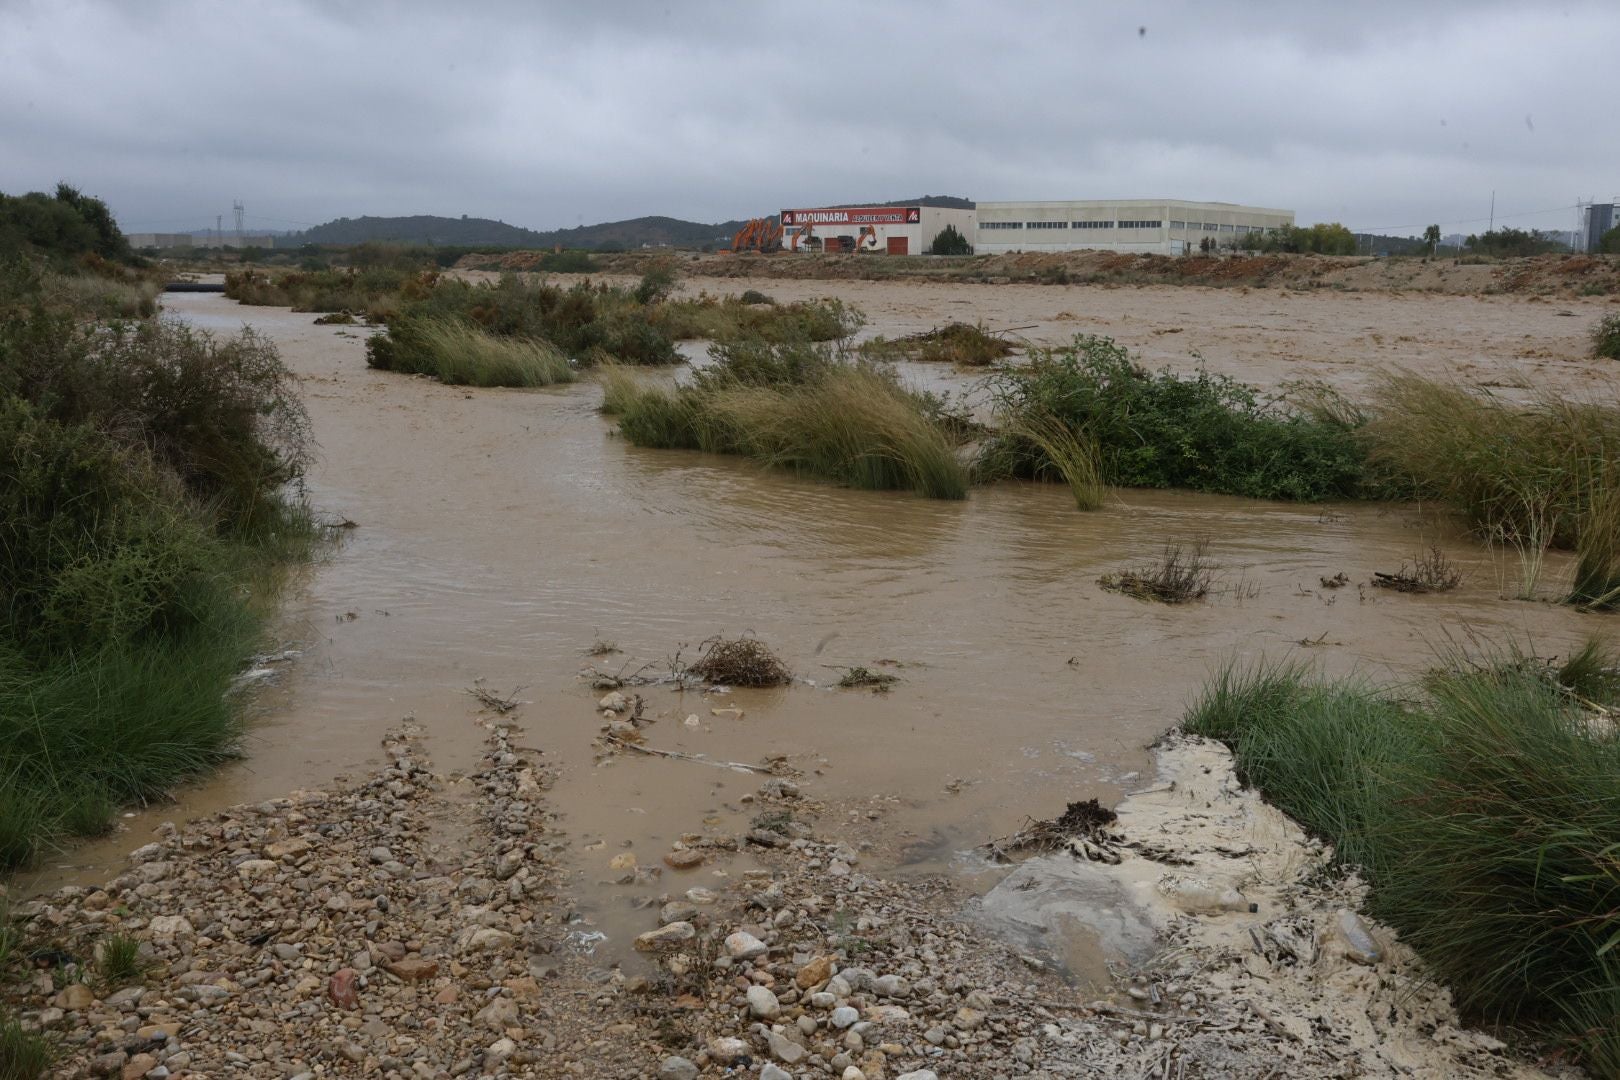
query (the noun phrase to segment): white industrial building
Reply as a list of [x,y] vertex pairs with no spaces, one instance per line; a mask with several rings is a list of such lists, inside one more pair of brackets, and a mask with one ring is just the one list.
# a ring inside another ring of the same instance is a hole
[[782,244],[784,249],[792,251],[866,251],[896,255],[925,254],[936,236],[948,225],[953,225],[969,243],[973,242],[975,214],[973,210],[923,206],[870,206],[787,209],[781,210]]
[[1182,254],[1198,250],[1206,237],[1225,248],[1242,235],[1293,226],[1294,211],[1224,203],[1169,200],[1120,200],[1104,201],[978,202],[973,240],[975,253],[1042,252],[1095,249],[1137,253]]

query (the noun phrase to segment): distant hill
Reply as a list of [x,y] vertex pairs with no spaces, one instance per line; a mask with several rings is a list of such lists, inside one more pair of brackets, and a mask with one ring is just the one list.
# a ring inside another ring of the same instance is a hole
[[[339,218],[288,237],[289,246],[301,243],[346,245],[376,242],[455,246],[547,248],[559,245],[566,249],[609,250],[635,250],[645,246],[691,248],[724,247],[746,223],[745,219],[706,224],[663,216],[652,216],[549,231],[538,231],[483,218],[417,215],[401,217],[379,217]],[[837,205],[929,206],[968,209],[975,205],[971,200],[948,196],[925,196],[918,198],[871,203],[849,203]]]

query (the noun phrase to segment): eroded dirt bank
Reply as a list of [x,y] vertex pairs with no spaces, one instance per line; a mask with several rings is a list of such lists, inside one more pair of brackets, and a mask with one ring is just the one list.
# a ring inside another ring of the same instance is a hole
[[[780,829],[685,833],[659,866],[619,865],[659,882],[635,945],[658,960],[646,976],[593,966],[561,884],[547,757],[515,719],[486,719],[483,759],[466,774],[439,774],[422,755],[419,729],[406,725],[383,740],[388,766],[351,787],[294,793],[174,828],[132,854],[125,872],[101,888],[67,887],[16,909],[43,964],[12,996],[24,1020],[61,1040],[60,1077],[541,1077],[837,1076],[843,1080],[926,1080],[931,1077],[1299,1076],[1534,1077],[1548,1075],[1512,1059],[1494,1039],[1458,1028],[1445,997],[1390,935],[1374,928],[1378,956],[1353,963],[1334,925],[1356,888],[1312,875],[1325,855],[1284,818],[1236,786],[1223,750],[1202,741],[1173,741],[1162,751],[1155,785],[1123,803],[1119,822],[1087,843],[1114,863],[1050,854],[1019,869],[1049,875],[1077,866],[1121,888],[1120,908],[1155,925],[1162,944],[1114,994],[1078,994],[1035,955],[985,933],[950,882],[933,878],[901,884],[868,875],[857,835],[820,811],[813,782],[769,777],[751,798],[774,810]],[[1240,886],[1259,911],[1191,916],[1164,901],[1165,883],[1192,875]],[[135,934],[149,968],[123,987],[74,977],[111,932]],[[996,918],[994,892],[977,918]]]

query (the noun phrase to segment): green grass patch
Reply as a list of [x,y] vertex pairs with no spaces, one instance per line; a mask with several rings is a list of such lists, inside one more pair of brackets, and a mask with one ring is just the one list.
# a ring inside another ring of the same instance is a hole
[[1593,643],[1560,666],[1512,650],[1477,662],[1454,655],[1419,688],[1388,691],[1358,680],[1321,681],[1299,664],[1234,665],[1219,673],[1189,709],[1184,727],[1230,745],[1241,777],[1313,833],[1332,841],[1337,859],[1360,868],[1371,886],[1367,910],[1420,952],[1465,1013],[1478,1019],[1537,1025],[1574,1045],[1598,1075],[1620,1076],[1620,913],[1620,742],[1612,722],[1593,708],[1613,708],[1620,685],[1614,653]]
[[438,272],[381,265],[344,269],[320,269],[272,274],[252,269],[228,272],[225,279],[225,294],[245,305],[287,307],[299,312],[339,312],[364,313],[374,320],[381,320],[398,310],[401,304],[432,289],[439,278]]
[[378,355],[383,361],[372,366],[410,374],[428,374],[450,385],[536,387],[574,381],[575,372],[565,356],[547,341],[525,338],[496,336],[473,324],[450,318],[423,319],[398,320],[391,326],[392,348]]
[[147,965],[140,951],[140,940],[129,933],[114,932],[109,934],[97,944],[95,960],[97,973],[109,984],[118,984],[134,981],[143,974]]

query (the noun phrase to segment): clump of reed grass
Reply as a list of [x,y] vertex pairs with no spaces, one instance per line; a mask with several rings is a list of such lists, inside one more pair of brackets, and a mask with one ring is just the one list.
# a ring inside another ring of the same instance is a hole
[[1039,452],[1042,463],[1036,470],[1038,479],[1055,472],[1070,488],[1078,509],[1088,511],[1099,509],[1105,500],[1107,487],[1103,480],[1101,455],[1095,442],[1084,430],[1076,430],[1049,413],[1031,408],[1015,417],[1008,433],[1027,439]]
[[115,932],[106,936],[96,947],[95,962],[97,972],[108,983],[120,983],[132,981],[140,977],[148,966],[141,953],[141,942],[131,934]]
[[[1204,690],[1183,719],[1186,730],[1228,743],[1241,777],[1310,831],[1331,841],[1338,861],[1359,867],[1371,886],[1368,910],[1418,950],[1469,1016],[1536,1025],[1573,1045],[1597,1074],[1613,1076],[1620,1061],[1620,967],[1612,961],[1620,926],[1620,737],[1594,710],[1614,707],[1619,685],[1614,654],[1593,642],[1557,668],[1510,647],[1473,662],[1453,652],[1421,688],[1379,689],[1359,679],[1321,681],[1301,664],[1228,665]],[[1597,697],[1576,694],[1561,678],[1568,678]]]
[[850,363],[815,345],[745,342],[715,349],[716,365],[697,374],[691,386],[673,389],[617,386],[612,397],[622,433],[635,445],[744,455],[770,465],[868,490],[911,490],[930,498],[964,499],[969,477],[941,418],[939,403],[905,388],[890,374],[862,364]]
[[472,324],[455,319],[441,318],[393,326],[394,347],[389,354],[389,370],[410,374],[428,374],[447,384],[483,387],[540,387],[573,381],[576,376],[566,357],[548,342],[517,337],[498,337]]
[[1157,562],[1105,575],[1099,579],[1099,584],[1106,590],[1124,593],[1139,599],[1171,604],[1179,604],[1201,599],[1208,594],[1213,581],[1215,565],[1206,558],[1207,542],[1200,540],[1188,547],[1178,543],[1167,543]]
[[781,660],[766,644],[751,636],[732,638],[718,636],[701,643],[698,660],[687,669],[692,673],[712,684],[759,688],[781,685],[791,681],[791,672]]
[[1595,325],[1592,332],[1593,344],[1593,356],[1620,360],[1620,314],[1607,314]]
[[1463,571],[1436,546],[1431,546],[1427,551],[1418,553],[1409,561],[1403,562],[1395,573],[1374,572],[1372,582],[1374,586],[1406,593],[1427,593],[1448,591],[1460,585],[1464,577]]
[[1572,603],[1594,610],[1611,610],[1620,605],[1620,487],[1607,487],[1594,494],[1578,530],[1574,579],[1568,599]]
[[24,1030],[16,1018],[0,1015],[0,1080],[40,1080],[53,1063],[55,1056],[52,1046],[42,1035]]

